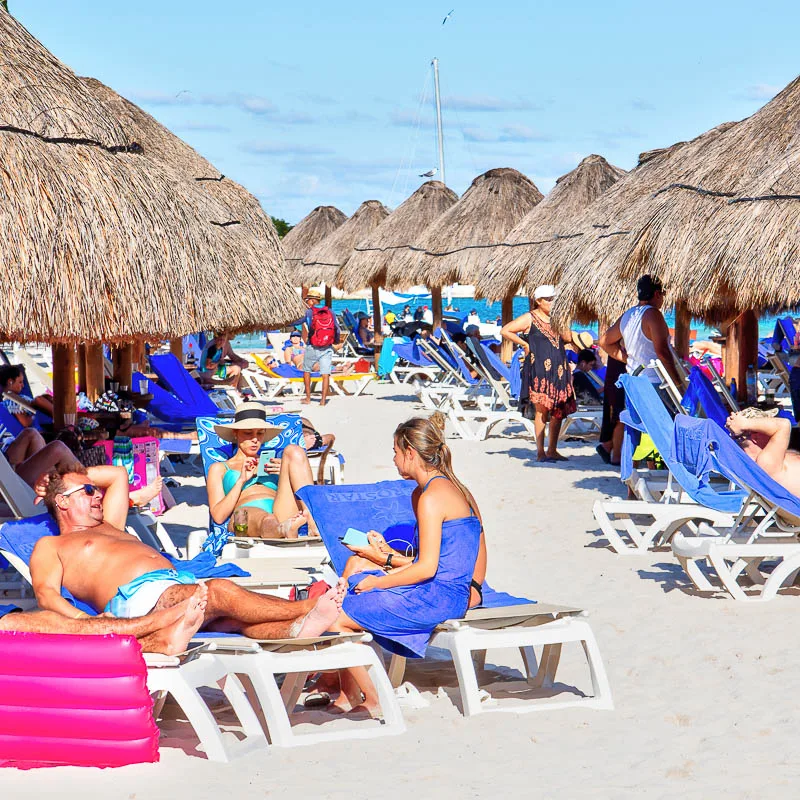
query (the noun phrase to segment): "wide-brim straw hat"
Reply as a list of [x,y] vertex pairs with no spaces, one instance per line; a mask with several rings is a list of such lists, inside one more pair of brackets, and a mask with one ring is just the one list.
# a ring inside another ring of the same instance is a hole
[[311,288],[304,294],[304,299],[315,298],[313,299],[322,300],[323,296],[319,289]]
[[281,433],[282,429],[268,423],[266,417],[266,410],[261,404],[254,402],[246,402],[237,407],[233,421],[228,423],[222,423],[214,426],[215,431],[220,438],[229,442],[236,442],[236,430],[266,430],[265,442]]

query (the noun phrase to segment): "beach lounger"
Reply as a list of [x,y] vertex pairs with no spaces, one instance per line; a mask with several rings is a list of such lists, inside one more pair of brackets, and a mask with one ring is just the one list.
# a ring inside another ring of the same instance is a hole
[[[707,485],[711,474],[718,473],[747,492],[747,499],[732,526],[704,526],[699,537],[676,535],[672,541],[672,550],[697,589],[709,592],[726,592],[736,600],[770,600],[784,586],[792,583],[800,567],[800,500],[773,479],[757,464],[714,421],[679,415],[675,422],[675,454],[695,473],[700,484]],[[700,562],[706,562],[716,576],[700,569]],[[768,572],[761,568],[768,564],[771,568]]]
[[[290,364],[281,364],[274,368],[267,365],[266,361],[257,354],[253,353],[252,357],[267,379],[267,383],[260,389],[268,399],[274,399],[282,394],[299,395],[304,394],[304,380],[302,370]],[[341,374],[331,373],[330,378],[330,387],[333,394],[360,396],[371,382],[377,377],[374,372],[361,373],[355,372],[347,374]],[[311,385],[313,389],[321,388],[321,383],[323,376],[319,373],[311,373]]]
[[666,544],[681,529],[696,533],[700,522],[704,521],[716,525],[727,526],[732,524],[746,497],[744,493],[700,484],[692,472],[672,456],[673,421],[651,383],[645,378],[622,374],[620,381],[626,393],[626,408],[620,416],[626,427],[623,445],[621,475],[622,481],[630,481],[635,475],[632,464],[632,456],[640,433],[648,433],[670,471],[666,483],[656,489],[648,485],[646,479],[640,478],[630,484],[642,500],[597,500],[592,507],[594,517],[613,550],[622,556],[645,552],[653,547]]
[[206,391],[192,376],[174,354],[168,353],[160,355],[150,355],[150,366],[162,385],[183,403],[195,411],[195,416],[206,415],[217,415],[221,412],[234,412],[239,397],[227,387],[216,387],[210,392]]
[[[301,536],[296,539],[245,539],[242,543],[254,547],[246,551],[249,557],[262,556],[296,558],[302,549],[309,558],[317,559],[314,563],[319,564],[324,557],[324,549],[318,539]],[[223,421],[215,417],[199,417],[197,421],[198,440],[203,462],[204,475],[207,481],[209,470],[212,464],[227,460],[233,454],[234,445],[220,438],[213,427]],[[292,444],[305,447],[301,421],[299,415],[289,414],[281,414],[267,417],[269,423],[282,428],[282,433],[263,445],[263,449],[275,450],[278,455],[288,446]],[[236,552],[235,541],[227,527],[227,521],[217,524],[209,514],[209,532],[200,545],[200,549],[218,556],[224,553]],[[193,537],[191,555],[195,553],[195,543],[199,537]]]
[[[484,583],[484,606],[467,612],[464,618],[444,621],[432,634],[429,644],[449,652],[455,664],[463,712],[467,716],[488,711],[508,711],[521,712],[578,705],[607,709],[613,708],[611,693],[601,656],[591,628],[578,608],[546,605],[494,591]],[[382,532],[390,545],[405,546],[414,523],[411,496],[415,483],[411,481],[383,481],[379,483],[331,487],[309,486],[297,492],[314,515],[336,572],[340,575],[351,553],[339,540],[348,527]],[[483,702],[472,653],[484,654],[489,648],[517,648],[522,655],[527,683],[514,702],[498,701],[497,706]],[[580,643],[588,663],[592,686],[592,696],[580,694],[543,701],[541,694],[552,693],[562,645],[570,642]],[[394,655],[389,671],[395,686],[402,681],[406,660]],[[542,647],[541,657],[537,659],[534,647]]]
[[[227,761],[232,755],[208,709],[197,691],[200,685],[223,689],[244,730],[245,740],[236,750],[246,752],[267,745],[261,723],[265,724],[271,744],[285,747],[326,741],[400,734],[405,730],[403,717],[382,664],[370,643],[370,634],[329,635],[305,639],[255,640],[235,634],[217,634],[200,632],[189,646],[198,645],[203,649],[190,654],[195,657],[187,664],[184,659],[158,655],[148,656],[148,686],[153,693],[171,693],[187,715],[211,760]],[[366,666],[378,692],[383,718],[367,725],[300,735],[292,729],[291,716],[309,673],[355,667]],[[0,527],[0,550],[30,583],[29,560],[35,544],[41,536],[54,534],[54,524],[47,514],[23,524],[11,523]],[[85,613],[94,614],[94,610],[66,595]],[[278,684],[280,674],[286,676],[281,689]],[[245,680],[247,695],[241,682],[235,675]],[[181,569],[191,566],[184,562]]]

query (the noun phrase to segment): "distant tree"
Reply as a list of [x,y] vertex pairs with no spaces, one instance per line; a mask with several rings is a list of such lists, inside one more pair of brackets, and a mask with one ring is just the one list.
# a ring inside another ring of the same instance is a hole
[[[286,221],[281,218],[271,217],[273,223],[280,238],[282,238],[291,230],[293,226],[289,225]],[[0,0],[1,3],[4,0]]]

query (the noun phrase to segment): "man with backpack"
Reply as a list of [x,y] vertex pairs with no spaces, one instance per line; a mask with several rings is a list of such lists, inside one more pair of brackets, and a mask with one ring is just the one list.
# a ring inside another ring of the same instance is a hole
[[338,343],[340,338],[340,328],[333,311],[325,305],[318,305],[322,300],[322,294],[316,289],[309,289],[304,299],[307,309],[303,324],[303,336],[306,346],[303,362],[305,397],[301,402],[305,404],[310,404],[311,384],[311,374],[315,364],[319,364],[319,371],[322,375],[322,391],[320,404],[324,406],[327,402],[330,380],[330,375],[332,371],[333,345]]

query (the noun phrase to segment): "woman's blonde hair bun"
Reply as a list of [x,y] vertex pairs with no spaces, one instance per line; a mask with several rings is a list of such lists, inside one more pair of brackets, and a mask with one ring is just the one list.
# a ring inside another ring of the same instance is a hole
[[446,418],[444,414],[440,411],[436,411],[428,418],[430,423],[438,430],[443,433],[444,433],[446,425]]

